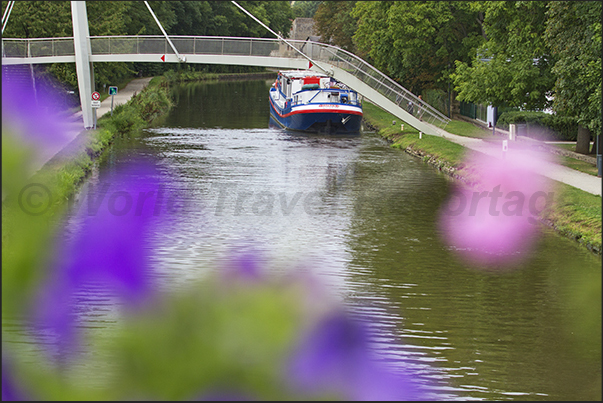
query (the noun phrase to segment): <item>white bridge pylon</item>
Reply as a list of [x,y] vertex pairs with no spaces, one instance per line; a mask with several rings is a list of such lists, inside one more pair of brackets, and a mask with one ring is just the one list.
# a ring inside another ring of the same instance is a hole
[[[87,30],[80,26],[80,32],[73,37],[22,39],[2,38],[2,64],[76,63],[85,128],[91,127],[92,117],[90,102],[91,92],[95,90],[91,65],[97,62],[137,62],[182,63],[184,59],[188,63],[257,66],[279,69],[309,69],[309,59],[320,62],[320,68],[314,65],[310,69],[327,73],[356,91],[370,101],[423,133],[440,136],[450,119],[443,114],[355,55],[337,47],[316,42],[259,38],[200,36],[114,36],[93,37],[87,36]],[[407,107],[410,102],[413,106],[414,114],[408,113]],[[86,77],[86,65],[91,74]],[[180,55],[174,52],[174,46]]]

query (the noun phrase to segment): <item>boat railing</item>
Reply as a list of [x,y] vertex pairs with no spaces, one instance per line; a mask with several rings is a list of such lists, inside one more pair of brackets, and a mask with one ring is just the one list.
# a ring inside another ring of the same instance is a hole
[[[287,43],[278,39],[204,36],[169,36],[170,40],[181,55],[213,55],[236,56],[255,59],[253,65],[258,65],[258,58],[302,58],[301,52],[311,59],[329,63],[349,73],[397,105],[403,108],[410,104],[423,120],[443,128],[451,120],[439,111],[423,101],[393,80],[357,56],[336,46],[310,41],[287,40]],[[89,36],[91,55],[130,55],[155,54],[175,54],[166,37],[159,35],[147,36]],[[35,57],[57,57],[75,55],[73,37],[62,37],[60,38],[46,38],[24,39],[2,38],[2,56],[8,58],[28,58],[27,63],[35,63]],[[122,56],[118,60],[125,60]]]
[[307,41],[288,41],[310,58],[314,60],[326,62],[346,71],[354,76],[402,108],[412,106],[413,112],[416,110],[417,117],[429,123],[437,126],[443,128],[447,125],[450,119],[435,108],[416,96],[386,75],[381,72],[357,56],[338,47],[317,42]]

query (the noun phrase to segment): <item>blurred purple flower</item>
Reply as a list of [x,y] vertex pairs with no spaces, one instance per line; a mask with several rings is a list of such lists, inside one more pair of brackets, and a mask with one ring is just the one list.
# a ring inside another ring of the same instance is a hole
[[263,273],[260,263],[262,262],[262,256],[260,251],[256,250],[254,246],[250,245],[251,246],[239,246],[231,253],[222,273],[222,277],[225,282],[229,284],[234,280],[238,280],[249,283],[262,282],[265,278],[265,273]]
[[291,359],[288,374],[294,388],[302,392],[308,392],[315,395],[335,393],[343,398],[351,400],[425,400],[410,377],[391,372],[374,360],[371,356],[368,330],[361,323],[354,321],[344,312],[335,312],[323,318],[313,330],[302,339]]
[[445,242],[452,247],[468,262],[472,264],[498,267],[509,266],[525,258],[532,247],[538,233],[538,228],[535,224],[544,202],[548,203],[552,194],[545,178],[537,174],[544,162],[538,154],[527,152],[519,152],[508,155],[505,159],[499,159],[480,153],[473,156],[466,162],[479,170],[478,191],[458,185],[440,211],[439,226]]
[[75,322],[76,295],[85,290],[92,283],[100,286],[113,295],[117,295],[131,306],[138,307],[151,298],[153,286],[151,280],[148,253],[150,246],[149,234],[158,222],[155,214],[161,184],[153,167],[145,163],[133,163],[115,174],[109,187],[104,188],[89,201],[88,209],[80,207],[79,216],[84,221],[79,231],[72,240],[60,246],[56,262],[47,282],[40,291],[34,307],[34,320],[38,328],[51,330],[59,339],[59,345],[67,349],[75,340]]
[[[69,128],[66,120],[58,115],[62,110],[63,100],[55,89],[43,82],[38,81],[35,90],[31,82],[24,81],[17,72],[8,72],[3,66],[2,77],[2,124],[3,132],[7,130],[20,138],[31,146],[39,150],[43,150],[66,144],[69,140],[68,133]],[[24,72],[26,76],[30,74],[29,69],[25,68]]]
[[206,392],[199,396],[190,400],[197,401],[252,401],[257,399],[252,399],[247,395],[243,393],[236,390],[212,390]]
[[2,368],[2,401],[22,401],[29,400],[24,392],[17,382],[13,375],[12,369],[6,360],[3,351]]

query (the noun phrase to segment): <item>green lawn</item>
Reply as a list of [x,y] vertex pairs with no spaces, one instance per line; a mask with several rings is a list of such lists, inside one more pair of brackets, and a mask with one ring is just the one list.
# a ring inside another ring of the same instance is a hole
[[[374,126],[379,128],[381,135],[394,141],[394,147],[406,148],[410,145],[418,145],[418,130],[417,130],[395,116],[366,101],[363,105],[365,120]],[[454,164],[459,163],[463,153],[458,150],[463,147],[445,140],[439,141],[433,136],[424,135],[421,148],[430,153],[441,152],[438,156],[443,157]],[[491,130],[484,129],[468,122],[457,120],[451,120],[445,128],[446,132],[462,136],[489,139],[501,138],[498,136],[493,136]],[[596,166],[580,160],[564,156],[559,158],[559,164],[589,174],[597,176],[598,171]],[[556,146],[573,151],[575,144],[553,144]],[[404,124],[404,131],[401,130],[400,124]]]
[[573,158],[564,156],[559,156],[559,163],[565,166],[579,171],[585,173],[597,176],[598,174],[598,170],[596,166],[587,162]]
[[[589,193],[562,183],[558,183],[554,205],[543,214],[544,218],[550,220],[559,232],[571,238],[575,239],[597,253],[601,254],[601,226],[602,220],[601,197]],[[460,169],[459,173],[471,181],[474,171],[469,167],[464,167],[463,159],[466,149],[459,145],[437,136],[423,135],[421,140],[417,130],[404,123],[404,131],[400,131],[400,119],[367,102],[363,104],[364,112],[364,119],[377,129],[380,135],[393,141],[393,147],[404,149],[410,146],[415,149],[434,156]],[[470,123],[452,120],[445,129],[454,134],[468,136],[476,132],[475,137],[479,137],[481,132],[482,138],[488,138],[484,129],[480,129]],[[596,167],[583,161],[567,157],[561,157],[558,161],[564,165],[583,172],[596,175]]]
[[575,151],[575,148],[576,144],[574,143],[570,143],[568,144],[549,144],[552,146],[564,149],[570,151]]
[[481,128],[471,123],[459,120],[451,120],[445,128],[446,131],[453,134],[467,137],[482,138],[497,138],[492,134],[492,130]]
[[565,184],[561,183],[557,183],[557,191],[555,195],[555,203],[549,210],[544,212],[544,218],[551,220],[555,225],[557,230],[569,237],[579,240],[586,245],[592,245],[600,254],[602,242],[601,238],[602,230],[602,219],[601,196],[597,196]]

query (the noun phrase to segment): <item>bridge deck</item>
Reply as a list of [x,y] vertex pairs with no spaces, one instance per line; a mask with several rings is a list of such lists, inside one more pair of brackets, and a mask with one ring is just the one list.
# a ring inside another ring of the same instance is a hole
[[[417,129],[427,134],[440,135],[450,119],[431,106],[420,100],[412,93],[355,55],[337,47],[316,42],[287,40],[290,44],[316,62],[311,69],[326,72],[355,90],[363,96]],[[200,36],[169,36],[172,42],[180,54],[185,57],[187,63],[262,66],[283,69],[308,69],[308,61],[297,51],[278,39]],[[102,37],[90,37],[90,62],[159,62],[176,63],[180,62],[164,36],[104,36]],[[74,38],[15,39],[2,38],[2,64],[14,64],[69,63],[75,62]],[[416,114],[410,114],[405,107],[410,102],[414,104]]]

